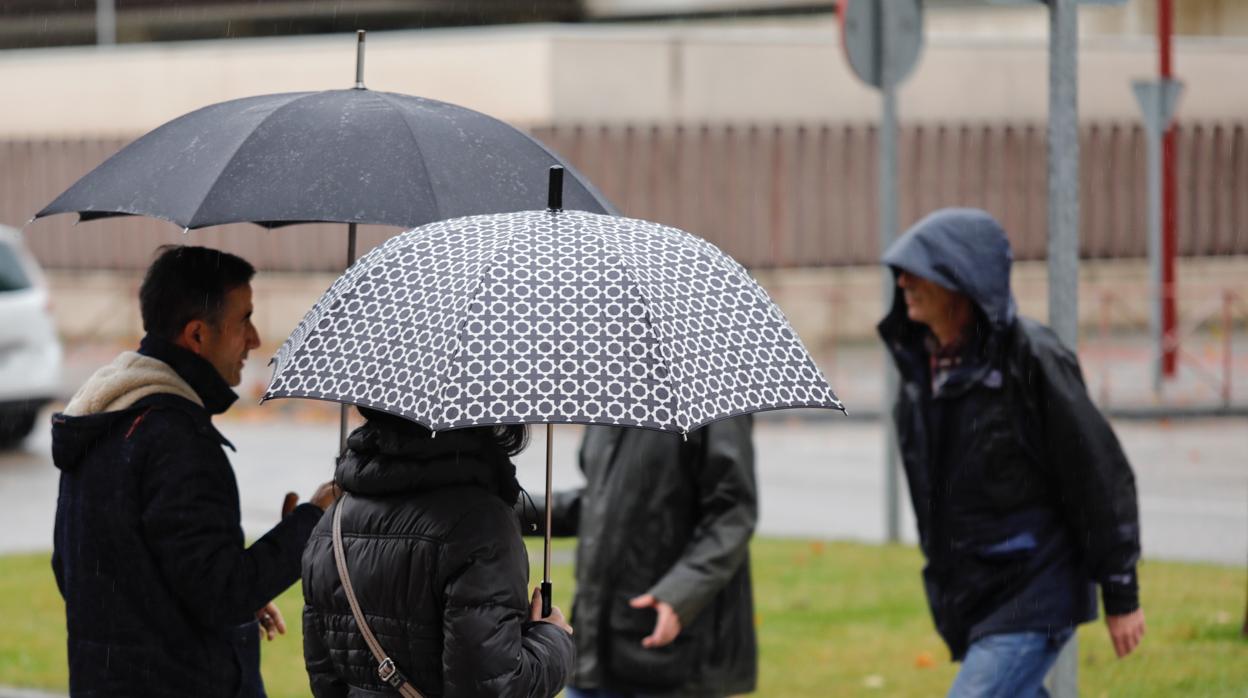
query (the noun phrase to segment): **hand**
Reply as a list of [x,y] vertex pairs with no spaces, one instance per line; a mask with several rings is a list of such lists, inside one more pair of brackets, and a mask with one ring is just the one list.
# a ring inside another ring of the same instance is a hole
[[649,593],[630,600],[630,606],[635,609],[648,608],[654,608],[657,614],[656,622],[653,633],[642,640],[642,646],[646,648],[658,648],[669,644],[675,640],[682,630],[681,622],[677,613],[668,603],[659,600]]
[[256,612],[256,617],[259,622],[260,633],[262,638],[272,641],[276,634],[286,634],[286,626],[282,614],[276,605],[272,601],[263,608]]
[[294,492],[288,492],[284,498],[281,510],[281,517],[284,518],[291,513],[298,503],[300,497]]
[[550,615],[544,618],[542,616],[542,599],[540,586],[534,589],[534,591],[531,601],[529,620],[533,621],[537,621],[549,623],[563,630],[571,636],[574,632],[572,627],[567,623],[560,609],[552,604]]
[[332,480],[319,486],[310,501],[324,511],[334,504],[341,494],[340,488]]
[[1122,658],[1130,654],[1140,643],[1146,629],[1144,615],[1142,609],[1137,610],[1127,614],[1115,616],[1106,616],[1106,623],[1117,657]]

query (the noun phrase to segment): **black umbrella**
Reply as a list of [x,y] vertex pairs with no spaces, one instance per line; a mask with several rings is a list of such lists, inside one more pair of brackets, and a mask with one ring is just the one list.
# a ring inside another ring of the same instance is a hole
[[[391,238],[358,261],[327,290],[277,352],[273,379],[263,399],[290,397],[321,399],[373,408],[415,421],[435,431],[492,424],[577,423],[649,428],[685,434],[710,422],[741,414],[792,407],[843,408],[779,308],[740,265],[710,243],[684,231],[646,221],[560,209],[556,200],[550,210],[466,217],[429,224]],[[547,430],[547,513],[550,509],[550,436]],[[543,588],[549,583],[549,524],[547,520],[547,572]]]
[[[247,221],[267,227],[313,222],[348,222],[347,265],[355,260],[356,223],[411,227],[458,216],[524,210],[540,199],[546,187],[546,167],[566,162],[522,131],[482,113],[430,99],[364,89],[363,76],[363,31],[358,33],[356,85],[354,89],[263,95],[213,104],[172,120],[134,141],[73,184],[34,218],[77,211],[82,221],[121,215],[143,215],[167,220],[188,229]],[[613,214],[614,208],[587,180],[574,172],[568,193],[571,208]],[[346,413],[343,409],[340,446],[346,443]]]
[[[270,227],[309,222],[369,223],[409,228],[445,218],[530,209],[546,190],[546,167],[566,162],[526,133],[483,113],[431,99],[365,89],[359,75],[355,89],[261,95],[213,104],[174,119],[134,141],[73,184],[34,217],[76,211],[82,221],[120,215],[142,215],[168,220],[188,230],[243,221]],[[587,180],[574,173],[568,192],[570,208],[613,214],[614,210]]]

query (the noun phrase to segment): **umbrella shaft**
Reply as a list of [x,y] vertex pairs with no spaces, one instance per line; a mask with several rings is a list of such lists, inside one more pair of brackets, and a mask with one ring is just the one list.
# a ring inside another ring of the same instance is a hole
[[[345,453],[347,437],[348,435],[349,405],[344,403],[340,407],[340,422],[339,455]],[[355,260],[357,243],[357,223],[350,223],[348,226],[348,242],[346,268],[351,267]]]
[[548,423],[546,433],[546,483],[545,506],[545,543],[543,583],[550,584],[552,507],[553,502],[552,493],[552,461],[553,439],[553,425]]

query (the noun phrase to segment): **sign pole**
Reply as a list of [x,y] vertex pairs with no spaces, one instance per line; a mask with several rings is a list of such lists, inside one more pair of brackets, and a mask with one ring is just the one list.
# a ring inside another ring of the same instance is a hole
[[1172,319],[1169,323],[1166,308],[1172,301],[1172,277],[1168,278],[1166,272],[1168,252],[1163,232],[1163,210],[1164,196],[1163,169],[1164,137],[1169,128],[1176,103],[1182,89],[1182,84],[1173,80],[1164,79],[1155,81],[1145,80],[1135,81],[1132,86],[1144,120],[1146,135],[1147,159],[1147,216],[1150,312],[1149,317],[1150,342],[1152,346],[1151,375],[1154,394],[1161,394],[1166,371],[1167,356],[1172,348],[1168,338],[1173,334]]
[[[880,252],[881,256],[896,236],[898,226],[897,199],[897,136],[898,128],[896,89],[917,63],[922,44],[922,12],[919,0],[843,0],[838,4],[841,21],[843,45],[850,67],[861,80],[881,91],[882,105],[877,142],[878,166],[878,215]],[[900,542],[900,472],[895,430],[888,407],[897,394],[898,376],[891,358],[885,349],[882,422],[884,427],[885,529],[887,542]],[[895,290],[891,270],[882,269],[881,295],[884,314],[890,310]]]
[[[1079,145],[1077,96],[1078,76],[1078,33],[1076,0],[1050,0],[1049,60],[1048,191],[1048,241],[1049,315],[1050,325],[1062,342],[1073,351],[1077,351],[1078,339],[1079,223]],[[1072,636],[1062,650],[1045,683],[1054,698],[1075,698],[1078,694],[1078,655],[1077,636]]]
[[[881,254],[894,241],[897,229],[896,181],[897,177],[897,119],[895,86],[886,86],[881,90],[882,102],[879,141],[879,239]],[[891,543],[900,542],[900,492],[898,454],[894,423],[888,405],[897,393],[899,380],[896,369],[885,349],[885,374],[882,419],[884,429],[886,497],[886,540]],[[882,272],[882,304],[886,313],[890,310],[895,290],[892,272],[886,269]]]

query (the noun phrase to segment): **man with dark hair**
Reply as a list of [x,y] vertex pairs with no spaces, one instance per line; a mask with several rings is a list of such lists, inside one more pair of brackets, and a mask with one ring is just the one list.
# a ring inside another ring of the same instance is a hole
[[259,669],[259,633],[285,632],[284,622],[272,600],[299,578],[302,550],[314,526],[337,495],[331,483],[322,484],[308,504],[295,505],[296,496],[287,494],[282,521],[248,548],[244,544],[236,479],[222,446],[234,447],[214,428],[211,418],[231,407],[247,354],[261,343],[251,320],[253,266],[233,255],[200,247],[162,247],[139,290],[145,333],[137,352],[125,352],[93,375],[53,420],[53,459],[61,471],[52,565],[66,607],[71,694],[98,696],[264,696]]
[[1044,325],[1018,316],[1010,287],[1011,250],[1004,231],[987,212],[970,209],[944,209],[919,222],[887,250],[882,260],[895,273],[899,292],[878,329],[902,376],[893,416],[927,566],[922,576],[936,627],[962,667],[949,693],[950,697],[1046,695],[1041,682],[1077,625],[1097,617],[1095,586],[1100,587],[1109,635],[1119,658],[1135,650],[1145,631],[1135,571],[1140,552],[1136,491],[1132,470],[1109,424],[1088,398],[1076,356]]

